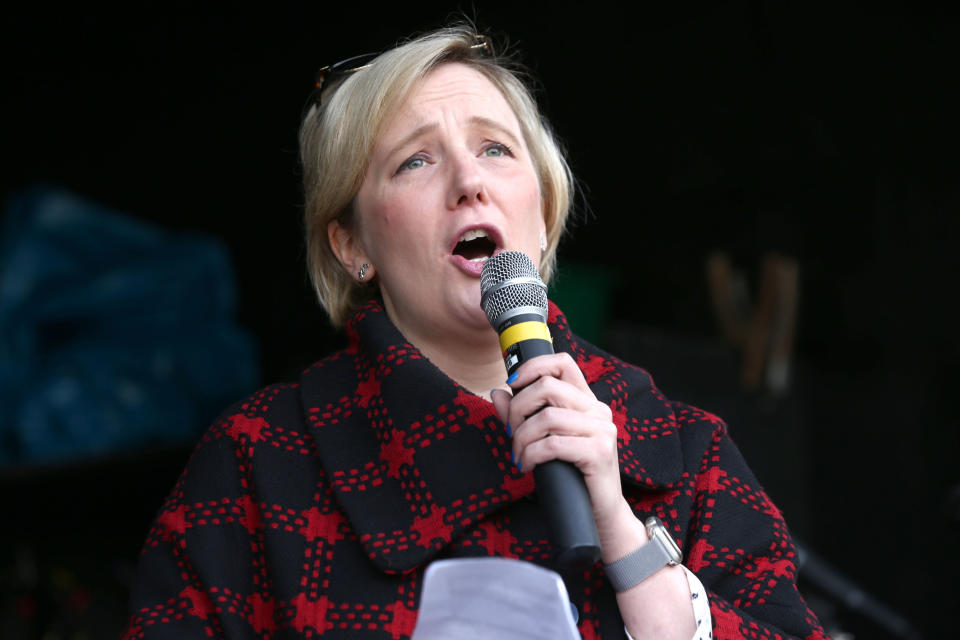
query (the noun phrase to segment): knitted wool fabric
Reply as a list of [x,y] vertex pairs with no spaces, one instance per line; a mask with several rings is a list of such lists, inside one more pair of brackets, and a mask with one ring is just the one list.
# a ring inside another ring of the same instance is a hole
[[[414,629],[424,569],[435,558],[505,555],[553,568],[551,543],[536,498],[533,477],[511,465],[510,441],[490,402],[465,390],[429,362],[391,323],[378,300],[362,306],[348,325],[349,347],[312,365],[295,384],[271,385],[230,409],[206,432],[150,530],[141,556],[125,638],[408,638]],[[717,416],[665,399],[646,372],[613,357],[572,335],[560,310],[551,304],[549,322],[556,350],[572,354],[597,397],[611,407],[618,432],[624,493],[639,517],[659,515],[684,552],[684,564],[698,575],[708,591],[716,638],[826,638],[795,588],[795,551],[781,515],[762,490]],[[580,615],[578,625],[584,639],[625,637],[614,594],[599,564],[564,576],[570,596]]]

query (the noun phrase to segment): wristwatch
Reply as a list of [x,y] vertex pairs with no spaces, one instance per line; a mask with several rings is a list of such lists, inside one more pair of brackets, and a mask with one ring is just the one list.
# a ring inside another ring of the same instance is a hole
[[638,584],[664,567],[679,564],[682,559],[681,551],[659,518],[651,516],[644,522],[650,542],[616,561],[604,567],[609,580],[617,593],[622,592]]

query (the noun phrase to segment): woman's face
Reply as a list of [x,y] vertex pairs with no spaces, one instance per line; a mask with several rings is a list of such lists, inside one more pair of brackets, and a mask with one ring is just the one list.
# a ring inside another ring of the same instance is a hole
[[485,76],[462,64],[445,64],[432,71],[419,83],[387,124],[374,149],[367,172],[354,204],[358,225],[351,239],[359,256],[374,266],[387,311],[407,338],[430,336],[435,331],[489,325],[480,309],[479,278],[484,261],[495,252],[520,249],[539,265],[541,235],[544,231],[539,180],[517,118],[499,90]]

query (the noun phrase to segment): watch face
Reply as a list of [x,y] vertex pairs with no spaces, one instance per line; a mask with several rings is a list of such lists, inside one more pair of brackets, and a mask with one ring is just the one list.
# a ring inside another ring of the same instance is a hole
[[669,563],[672,565],[679,564],[682,559],[682,554],[678,546],[660,519],[654,516],[647,519],[645,523],[650,540],[658,542],[668,553],[670,557]]

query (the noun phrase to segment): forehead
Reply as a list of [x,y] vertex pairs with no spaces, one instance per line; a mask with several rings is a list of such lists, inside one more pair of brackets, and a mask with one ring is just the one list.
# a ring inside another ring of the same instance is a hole
[[501,124],[519,133],[519,122],[513,110],[500,90],[490,79],[472,67],[459,63],[447,63],[437,67],[415,83],[398,108],[395,116],[388,126],[388,130],[401,121],[415,126],[436,116],[440,111],[448,115],[479,116],[498,120]]
[[483,74],[474,68],[461,63],[442,64],[431,70],[415,84],[408,97],[408,101],[414,102],[429,101],[459,96],[469,96],[485,99],[503,99],[497,87]]

